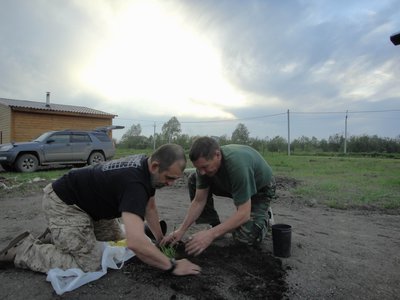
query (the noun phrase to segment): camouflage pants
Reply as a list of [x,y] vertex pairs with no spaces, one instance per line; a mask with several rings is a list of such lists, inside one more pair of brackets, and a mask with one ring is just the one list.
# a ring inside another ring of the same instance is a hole
[[268,209],[269,209],[271,201],[275,198],[275,192],[276,188],[275,181],[274,178],[269,184],[256,194],[251,197],[251,211],[250,220],[239,227],[232,233],[233,237],[235,241],[247,244],[256,246],[260,244],[265,237],[268,231],[269,223]]
[[50,184],[45,187],[42,206],[51,232],[52,244],[45,244],[31,236],[30,234],[18,248],[14,263],[17,267],[26,268],[39,272],[47,273],[50,269],[55,268],[67,269],[72,268],[79,268],[86,272],[99,270],[101,264],[102,248],[98,240],[119,240],[124,237],[117,220],[103,220],[94,222],[88,214],[75,205],[67,205],[55,194]]
[[[250,220],[237,228],[232,232],[233,238],[236,241],[250,245],[258,245],[265,237],[267,233],[269,224],[268,210],[271,202],[275,197],[276,186],[275,179],[272,178],[271,182],[251,197],[251,211]],[[211,186],[209,192],[207,202],[203,211],[196,222],[198,224],[205,223],[214,224],[218,224],[220,219],[214,207],[213,195],[233,198],[231,195],[219,190],[217,186]],[[189,174],[188,183],[190,199],[193,200],[195,194],[196,184],[196,174],[194,173],[190,175]]]

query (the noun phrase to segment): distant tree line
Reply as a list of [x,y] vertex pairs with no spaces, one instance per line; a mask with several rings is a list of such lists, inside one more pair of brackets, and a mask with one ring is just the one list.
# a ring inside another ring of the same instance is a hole
[[[290,149],[291,153],[343,153],[346,146],[346,153],[370,154],[379,153],[385,154],[400,153],[400,134],[396,139],[379,137],[375,135],[371,136],[366,135],[358,136],[350,136],[345,142],[345,137],[340,134],[336,134],[326,139],[319,140],[315,137],[310,138],[305,136],[292,140],[290,144]],[[190,136],[186,134],[181,134],[181,125],[176,117],[172,117],[168,122],[164,123],[161,129],[161,133],[157,133],[148,137],[141,135],[142,131],[140,124],[133,124],[122,137],[116,147],[135,149],[146,149],[156,147],[166,143],[175,143],[181,145],[184,149],[189,149],[192,143],[198,136]],[[273,152],[288,152],[288,141],[284,137],[278,136],[271,138],[262,139],[250,137],[249,131],[244,124],[239,123],[231,135],[214,136],[219,142],[222,145],[233,143],[238,144],[245,144],[250,146],[262,153],[266,151]]]

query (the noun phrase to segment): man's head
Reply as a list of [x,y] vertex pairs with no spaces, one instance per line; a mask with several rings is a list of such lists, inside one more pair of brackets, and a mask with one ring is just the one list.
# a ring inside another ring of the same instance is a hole
[[200,137],[194,141],[191,148],[189,153],[189,157],[193,164],[201,175],[206,175],[211,177],[216,174],[221,164],[222,155],[220,149],[219,145],[215,139],[208,137]]
[[149,170],[151,174],[153,187],[156,188],[160,188],[164,186],[171,185],[178,179],[181,177],[184,170],[186,166],[186,157],[183,149],[181,146],[174,144],[166,144],[161,146],[150,156],[149,161]]

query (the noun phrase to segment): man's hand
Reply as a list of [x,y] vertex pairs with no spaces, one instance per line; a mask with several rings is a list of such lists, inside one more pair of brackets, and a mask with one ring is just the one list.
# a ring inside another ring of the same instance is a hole
[[205,230],[197,233],[190,237],[189,238],[185,245],[185,249],[188,254],[196,256],[203,252],[213,241],[214,239],[212,232],[209,230]]
[[201,270],[201,267],[193,263],[186,259],[176,260],[176,267],[174,271],[171,273],[174,275],[180,276],[189,275],[196,275],[200,274]]
[[167,236],[166,236],[161,240],[160,244],[161,246],[166,245],[171,245],[173,246],[181,240],[185,233],[185,231],[178,229],[174,231]]

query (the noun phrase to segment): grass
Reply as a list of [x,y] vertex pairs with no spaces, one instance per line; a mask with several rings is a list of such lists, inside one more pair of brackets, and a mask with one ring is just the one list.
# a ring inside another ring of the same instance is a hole
[[297,156],[286,156],[273,154],[264,156],[273,168],[274,174],[294,178],[302,183],[292,192],[303,199],[311,199],[325,205],[336,208],[365,208],[400,209],[400,160],[396,159],[365,158],[337,157]]
[[125,149],[117,148],[116,154],[115,154],[114,158],[117,159],[122,157],[131,155],[145,153],[143,154],[149,155],[154,151],[151,149],[142,149],[144,150],[136,149]]
[[[400,209],[400,160],[388,158],[365,158],[345,157],[301,156],[272,153],[265,153],[264,156],[273,169],[274,175],[293,178],[300,183],[291,192],[300,200],[312,203],[317,203],[337,208]],[[15,189],[23,191],[29,191],[32,181],[36,178],[47,180],[52,180],[61,176],[70,169],[64,168],[28,173],[0,173],[4,179],[0,180],[0,198],[5,194],[1,185],[2,181],[8,186],[19,186]],[[139,153],[151,154],[152,150],[117,149],[116,158]],[[190,160],[187,167],[192,167]]]
[[160,251],[165,255],[170,258],[176,258],[176,248],[174,246],[166,245],[164,246],[160,246]]

